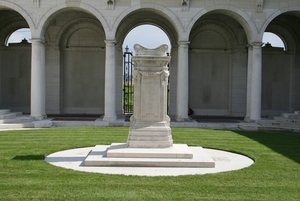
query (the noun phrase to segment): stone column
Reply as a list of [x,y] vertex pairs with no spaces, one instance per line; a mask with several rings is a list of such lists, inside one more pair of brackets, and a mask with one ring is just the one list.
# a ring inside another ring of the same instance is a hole
[[31,116],[36,120],[41,120],[45,118],[46,117],[45,90],[45,45],[43,40],[39,39],[31,39],[32,45],[32,49],[31,70]]
[[253,48],[251,44],[247,45],[248,49],[248,59],[247,76],[247,92],[246,109],[246,115],[244,120],[247,122],[250,122],[251,106],[251,92],[252,74],[252,64],[253,52]]
[[254,122],[261,119],[261,102],[262,82],[262,47],[263,43],[258,42],[256,43],[252,43],[253,48],[252,55],[252,59],[251,88],[251,92],[250,97],[251,95],[250,110],[250,122]]
[[116,60],[115,47],[115,41],[113,40],[107,40],[105,41],[106,45],[106,51],[105,72],[105,108],[103,121],[112,122],[116,120],[117,119],[116,110],[116,105],[115,84],[115,64]]
[[178,48],[178,52],[177,81],[177,105],[176,120],[179,121],[187,121],[189,120],[188,113],[188,89],[189,91],[188,84],[188,70],[189,72],[188,65],[188,48],[189,42],[185,41],[180,41],[181,42],[178,42],[179,46]]

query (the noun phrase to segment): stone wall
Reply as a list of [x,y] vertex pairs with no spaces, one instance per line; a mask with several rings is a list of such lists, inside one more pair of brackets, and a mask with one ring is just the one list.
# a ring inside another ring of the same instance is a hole
[[48,28],[47,33],[49,44],[46,45],[47,49],[47,83],[46,87],[47,99],[47,114],[103,114],[104,110],[104,95],[105,53],[104,34],[100,23],[91,16],[82,12],[75,11],[59,15],[53,19]]
[[9,108],[13,111],[21,111],[26,113],[30,113],[30,85],[31,61],[30,57],[31,53],[31,49],[30,44],[9,44],[8,47],[3,48],[0,61],[2,66],[0,76],[1,74],[1,107]]

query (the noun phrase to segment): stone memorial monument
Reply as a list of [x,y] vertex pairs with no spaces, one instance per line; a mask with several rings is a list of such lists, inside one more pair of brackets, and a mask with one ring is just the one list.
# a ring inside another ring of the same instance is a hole
[[134,114],[131,118],[131,124],[127,143],[127,147],[134,148],[167,148],[172,147],[173,143],[171,134],[170,123],[170,119],[167,113],[167,89],[169,73],[168,66],[167,66],[170,60],[170,56],[165,55],[168,49],[168,45],[162,45],[155,49],[147,49],[137,44],[134,47],[136,55],[132,59],[135,65],[135,70],[133,71],[134,85]]
[[134,48],[136,54],[132,59],[136,68],[133,72],[134,84],[134,113],[130,119],[131,123],[127,143],[114,143],[103,151],[103,147],[99,145],[94,148],[87,157],[84,162],[84,166],[133,166],[156,167],[214,167],[215,164],[211,157],[207,155],[202,148],[199,152],[199,148],[195,154],[186,144],[173,144],[170,125],[170,119],[167,113],[167,89],[169,73],[168,66],[171,57],[166,54],[168,47],[166,44],[154,49],[148,49],[140,45],[136,44]]

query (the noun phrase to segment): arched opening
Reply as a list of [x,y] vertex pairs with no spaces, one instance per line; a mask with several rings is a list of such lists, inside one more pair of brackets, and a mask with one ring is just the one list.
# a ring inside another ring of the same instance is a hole
[[134,64],[132,63],[131,58],[134,54],[133,48],[134,44],[139,44],[147,48],[154,48],[158,47],[163,44],[167,44],[170,51],[171,49],[170,40],[164,31],[157,27],[153,25],[141,25],[136,27],[129,32],[125,38],[122,46],[124,59],[123,62],[123,95],[122,99],[123,103],[123,111],[126,115],[126,113],[133,113],[134,97],[134,84],[132,78],[132,73],[134,68]]
[[23,28],[19,29],[15,31],[8,37],[7,41],[8,42],[4,45],[9,46],[10,43],[31,43],[31,32],[29,28]]
[[[288,12],[280,15],[270,22],[270,23],[266,29],[263,41],[268,43],[265,44],[262,49],[262,116],[267,116],[269,117],[278,116],[282,113],[292,112],[300,109],[300,104],[298,100],[300,88],[300,75],[298,69],[300,65],[299,55],[300,43],[299,44],[300,30],[298,25],[300,22],[299,12]],[[266,40],[266,36],[270,36],[268,40]]]
[[123,51],[128,45],[129,51],[133,51],[133,45],[135,44],[139,44],[147,48],[155,48],[163,44],[168,44],[169,48],[170,51],[171,47],[170,41],[167,35],[163,30],[158,27],[153,25],[148,24],[146,25],[141,25],[134,28],[127,34],[124,40],[123,45]]
[[105,35],[103,27],[99,21],[95,17],[88,13],[81,11],[70,9],[66,9],[51,16],[52,20],[46,30],[46,80],[46,104],[47,106],[46,110],[47,114],[77,115],[80,116],[99,116],[104,113],[104,93],[105,71]]
[[20,14],[14,11],[10,10],[0,10],[0,25],[1,23],[0,31],[0,74],[0,108],[9,109],[14,112],[30,113],[30,97],[31,63],[31,43],[26,40],[22,40],[25,38],[29,39],[31,37],[27,22]]
[[201,17],[194,25],[190,33],[189,66],[189,106],[193,111],[193,115],[208,116],[242,117],[245,115],[246,99],[246,94],[247,56],[246,45],[247,37],[245,32],[240,24],[234,17],[234,15],[224,14],[225,11],[212,11]]
[[170,78],[169,76],[170,84],[169,83],[170,91],[170,108],[169,113],[175,115],[176,109],[176,88],[171,86],[176,86],[177,60],[177,43],[178,41],[176,28],[173,25],[172,21],[162,12],[158,10],[143,8],[145,9],[140,9],[128,14],[120,23],[116,32],[117,49],[116,56],[117,61],[116,72],[116,76],[120,78],[123,77],[123,79],[116,79],[116,87],[117,113],[124,113],[124,102],[123,98],[124,90],[123,92],[124,84],[124,73],[123,75],[124,69],[124,54],[127,44],[129,53],[133,52],[133,44],[140,43],[147,48],[154,48],[166,43],[169,47],[169,52],[172,57],[170,64]]
[[273,47],[282,48],[285,50],[286,48],[284,43],[282,39],[277,35],[271,32],[265,32],[263,36],[263,39],[264,47],[269,46]]

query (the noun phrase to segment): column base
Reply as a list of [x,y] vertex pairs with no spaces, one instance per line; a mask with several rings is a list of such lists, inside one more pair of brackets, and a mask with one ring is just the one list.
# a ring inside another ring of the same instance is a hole
[[251,121],[250,122],[250,117],[245,117],[244,120],[245,122],[250,123]]
[[110,122],[115,122],[117,119],[117,117],[115,116],[110,117],[106,116],[104,116],[103,119],[103,121]]
[[47,118],[47,115],[39,115],[41,116],[30,115],[30,118],[31,116],[34,120],[39,121],[43,120]]
[[176,116],[175,118],[177,122],[190,122],[191,121],[189,117],[184,117]]
[[249,118],[245,118],[244,121],[248,123],[257,123],[260,119],[261,121],[261,118],[253,119],[252,119],[248,117]]

